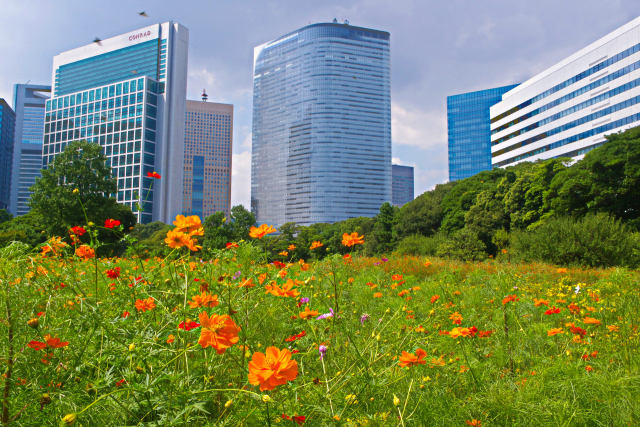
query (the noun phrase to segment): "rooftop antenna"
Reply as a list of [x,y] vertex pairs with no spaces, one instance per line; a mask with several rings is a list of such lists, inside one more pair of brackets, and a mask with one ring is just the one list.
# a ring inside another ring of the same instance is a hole
[[202,100],[203,102],[207,102],[208,98],[208,96],[205,89],[203,89],[202,96],[201,94]]
[[333,18],[333,22],[332,20],[333,23],[338,23],[338,22],[337,18]]

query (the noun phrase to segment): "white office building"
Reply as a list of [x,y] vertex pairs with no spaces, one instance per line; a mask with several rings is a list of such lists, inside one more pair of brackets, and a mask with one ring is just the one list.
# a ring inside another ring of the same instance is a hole
[[[188,29],[172,21],[153,25],[61,53],[53,58],[52,97],[46,104],[43,150],[43,168],[72,141],[83,140],[100,144],[118,181],[117,201],[131,207],[141,223],[158,220],[169,223],[182,211],[183,190],[184,128],[187,77]],[[163,176],[159,181],[146,175],[154,171]]]
[[521,84],[503,95],[502,100],[490,107],[492,167],[504,167],[524,161],[533,161],[558,157],[582,158],[586,152],[605,143],[605,135],[619,132],[640,125],[640,21],[639,17]]

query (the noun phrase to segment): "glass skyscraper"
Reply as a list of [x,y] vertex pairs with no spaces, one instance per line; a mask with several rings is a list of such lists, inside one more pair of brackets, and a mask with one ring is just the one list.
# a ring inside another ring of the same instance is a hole
[[15,114],[13,110],[4,99],[0,98],[0,209],[9,210],[10,198],[10,192],[12,176],[12,164],[14,140]]
[[310,25],[254,48],[253,138],[251,190],[251,206],[258,222],[279,225],[289,222],[305,225],[324,222],[331,223],[352,217],[377,215],[381,204],[391,200],[391,138],[389,33],[335,22]]
[[233,118],[233,105],[209,102],[187,100],[186,109],[184,167],[183,210],[186,215],[198,215],[203,219],[216,212],[224,212],[228,217],[230,213]]
[[[146,223],[155,220],[170,222],[182,211],[184,139],[184,120],[175,119],[185,117],[188,38],[188,29],[176,23],[167,22],[153,25],[62,53],[53,58],[53,98],[46,103],[42,167],[44,167],[73,140],[84,140],[100,144],[118,181],[117,201],[131,207],[140,222]],[[146,175],[154,170],[163,176],[160,180],[153,181]],[[143,210],[137,209],[138,201]]]
[[36,178],[40,176],[42,165],[42,149],[45,112],[45,105],[51,94],[51,86],[30,84],[16,84],[14,88],[14,106],[16,117],[15,134],[13,158],[13,176],[11,184],[10,207],[10,212],[15,215],[25,215],[29,210],[28,202],[31,193],[29,189],[35,182]]
[[414,168],[410,166],[407,166],[392,164],[392,204],[396,206],[401,206],[413,200],[414,198]]
[[490,107],[500,101],[504,93],[516,87],[517,84],[501,87],[449,96],[447,98],[448,146],[449,172],[449,180],[454,181],[466,178],[486,170],[490,170],[492,166],[491,151]]

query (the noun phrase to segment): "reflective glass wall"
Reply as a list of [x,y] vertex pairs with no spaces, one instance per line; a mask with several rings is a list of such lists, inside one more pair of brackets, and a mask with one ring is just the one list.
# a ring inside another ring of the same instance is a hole
[[281,224],[291,222],[306,225],[322,222],[335,222],[352,217],[377,215],[381,204],[391,200],[391,133],[389,33],[342,24],[330,23],[310,25],[256,48],[254,58],[253,134],[251,205],[259,223]]
[[449,181],[455,181],[472,176],[482,171],[491,169],[491,141],[490,118],[490,107],[502,100],[502,94],[516,87],[516,84],[502,87],[466,93],[447,97],[448,145],[449,171]]

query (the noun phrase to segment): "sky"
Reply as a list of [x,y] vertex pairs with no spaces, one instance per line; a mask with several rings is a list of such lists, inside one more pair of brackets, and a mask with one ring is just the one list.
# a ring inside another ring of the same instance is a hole
[[[103,39],[171,19],[189,28],[188,99],[199,99],[204,87],[211,101],[234,104],[232,205],[250,206],[252,88],[253,47],[311,23],[349,20],[352,25],[388,31],[391,35],[392,150],[394,163],[415,166],[415,197],[448,180],[446,96],[522,82],[640,15],[640,0],[335,0],[208,0],[170,1],[110,0],[106,2],[67,0],[0,0],[0,96],[12,104],[14,83],[51,84],[52,57],[61,52],[90,43],[97,37]],[[139,16],[143,10],[149,17]]]

